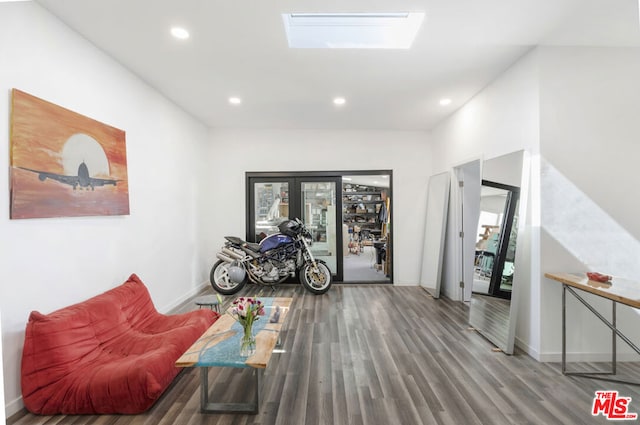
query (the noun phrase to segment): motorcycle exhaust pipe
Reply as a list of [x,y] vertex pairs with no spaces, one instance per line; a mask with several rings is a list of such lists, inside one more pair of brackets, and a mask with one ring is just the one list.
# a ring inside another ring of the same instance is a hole
[[219,260],[230,263],[234,261],[234,259],[225,255],[222,253],[217,253],[216,256]]
[[223,248],[222,250],[222,254],[237,260],[240,260],[244,258],[244,255],[238,253],[228,248]]

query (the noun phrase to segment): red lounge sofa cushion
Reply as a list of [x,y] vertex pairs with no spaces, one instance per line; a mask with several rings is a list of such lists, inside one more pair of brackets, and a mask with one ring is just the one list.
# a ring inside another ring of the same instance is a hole
[[33,413],[49,415],[53,414],[138,413],[145,411],[157,400],[181,369],[174,367],[175,362],[190,345],[219,317],[218,313],[204,309],[176,315],[162,315],[155,309],[147,288],[134,273],[124,284],[83,302],[63,308],[47,315],[32,311],[27,324],[21,370],[22,391],[25,407]]

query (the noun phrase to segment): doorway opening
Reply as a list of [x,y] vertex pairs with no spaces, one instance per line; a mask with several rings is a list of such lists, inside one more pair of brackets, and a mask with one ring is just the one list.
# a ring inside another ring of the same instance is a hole
[[390,174],[364,174],[362,175],[342,175],[343,197],[343,215],[342,224],[343,230],[344,282],[391,282],[391,275],[390,234],[391,230],[390,211],[391,202],[390,191]]
[[355,283],[391,283],[393,274],[391,219],[391,204],[392,174],[390,170],[373,170],[375,171],[290,172],[246,173],[247,224],[246,239],[251,242],[258,242],[265,237],[278,232],[278,225],[287,219],[300,218],[312,233],[311,250],[315,258],[323,260],[331,270],[335,281]]

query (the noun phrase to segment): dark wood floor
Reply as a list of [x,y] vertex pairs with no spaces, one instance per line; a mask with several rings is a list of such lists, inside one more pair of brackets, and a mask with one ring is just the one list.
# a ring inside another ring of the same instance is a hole
[[[618,390],[622,396],[632,397],[631,411],[640,413],[640,387],[561,375],[558,364],[539,363],[521,353],[511,356],[492,351],[493,345],[467,326],[468,308],[462,304],[445,299],[434,300],[418,287],[400,287],[389,285],[335,285],[325,296],[313,296],[294,284],[278,288],[276,295],[294,297],[293,308],[282,331],[283,353],[274,354],[265,372],[262,404],[259,415],[223,414],[203,414],[199,412],[199,372],[190,368],[180,374],[158,402],[146,413],[138,415],[66,416],[39,416],[19,412],[6,422],[14,425],[35,424],[151,425],[162,424],[212,425],[273,424],[381,424],[576,424],[609,423],[603,416],[592,417],[591,408],[595,390]],[[247,393],[252,379],[247,370],[213,369],[210,374],[212,399],[240,398]],[[640,382],[640,366],[636,364],[619,364],[619,369]],[[270,290],[249,286],[242,294],[274,295]]]

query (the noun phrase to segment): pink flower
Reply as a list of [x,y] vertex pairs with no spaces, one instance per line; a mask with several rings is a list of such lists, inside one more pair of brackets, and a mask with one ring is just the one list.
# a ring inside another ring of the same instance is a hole
[[230,311],[230,313],[235,320],[239,322],[245,327],[250,327],[256,319],[257,321],[261,315],[265,315],[265,311],[263,303],[257,299],[249,297],[240,297],[233,301],[233,307]]

